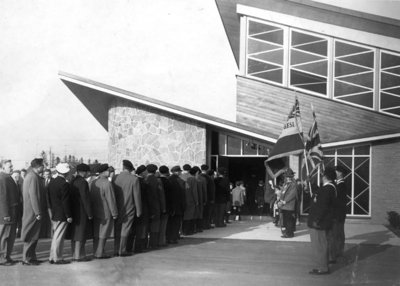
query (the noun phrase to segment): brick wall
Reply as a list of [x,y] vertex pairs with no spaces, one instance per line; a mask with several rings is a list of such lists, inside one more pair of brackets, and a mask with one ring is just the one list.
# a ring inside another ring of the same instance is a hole
[[396,211],[400,214],[400,141],[390,142],[391,143],[374,144],[372,148],[371,161],[372,159],[371,178],[371,200],[372,210],[371,214],[373,223],[380,223],[387,224],[387,211]]

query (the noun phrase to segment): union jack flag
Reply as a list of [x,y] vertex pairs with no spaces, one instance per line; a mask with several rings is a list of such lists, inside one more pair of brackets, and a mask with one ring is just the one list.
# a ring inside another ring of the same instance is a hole
[[310,128],[306,142],[305,146],[306,152],[306,158],[308,165],[309,172],[308,177],[312,177],[317,171],[320,165],[323,171],[324,167],[323,162],[323,153],[317,124],[315,112],[312,107],[313,118],[313,122]]

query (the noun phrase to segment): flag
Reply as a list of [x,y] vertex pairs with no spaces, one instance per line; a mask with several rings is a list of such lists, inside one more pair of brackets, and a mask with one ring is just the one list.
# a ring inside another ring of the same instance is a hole
[[280,175],[284,171],[286,164],[287,157],[290,155],[296,155],[304,152],[304,147],[302,127],[300,113],[299,103],[296,97],[295,103],[290,112],[287,119],[286,123],[284,124],[283,129],[274,147],[270,153],[268,158],[265,163],[267,170],[271,177],[275,178]]
[[306,149],[305,155],[306,157],[304,161],[308,166],[308,177],[311,178],[317,171],[320,164],[323,169],[323,153],[317,124],[315,112],[312,106],[313,122],[310,128],[306,142],[305,151]]

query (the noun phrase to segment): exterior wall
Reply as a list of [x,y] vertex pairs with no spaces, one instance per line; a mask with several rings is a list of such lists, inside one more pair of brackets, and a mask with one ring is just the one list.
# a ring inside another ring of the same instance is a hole
[[122,99],[115,99],[111,105],[108,114],[109,142],[109,163],[119,171],[121,168],[123,159],[131,160],[134,165],[146,164],[153,163],[159,166],[166,165],[170,167],[187,163],[191,165],[199,165],[206,162],[206,129],[204,125],[185,119],[133,103]]
[[400,141],[394,142],[383,144],[377,144],[372,146],[371,163],[372,161],[371,174],[371,200],[372,210],[371,214],[373,223],[379,223],[388,224],[387,215],[387,211],[395,211],[400,213]]

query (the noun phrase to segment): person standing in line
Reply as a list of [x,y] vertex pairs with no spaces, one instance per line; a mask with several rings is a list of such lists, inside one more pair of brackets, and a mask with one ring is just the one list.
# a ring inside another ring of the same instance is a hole
[[199,167],[197,166],[196,166],[192,168],[194,168],[196,173],[195,172],[195,177],[197,181],[198,199],[199,204],[198,208],[198,212],[196,217],[195,220],[195,228],[196,232],[203,232],[203,222],[204,206],[206,205],[207,201],[207,181],[204,177],[200,175],[201,171]]
[[343,256],[345,243],[345,236],[344,227],[346,216],[347,192],[345,183],[344,179],[348,171],[341,165],[335,167],[337,179],[336,184],[337,195],[334,201],[334,215],[332,229],[328,234],[329,256],[329,262],[334,264],[339,257]]
[[158,249],[159,245],[159,236],[160,230],[161,216],[165,211],[165,200],[163,201],[163,197],[161,197],[162,192],[162,187],[160,182],[155,174],[158,168],[155,164],[149,164],[146,168],[148,173],[146,179],[147,188],[149,201],[150,205],[150,226],[149,247],[152,249]]
[[285,238],[294,238],[295,222],[295,206],[297,195],[297,185],[294,179],[294,174],[295,174],[291,168],[288,168],[284,174],[284,182],[281,199],[278,202],[278,206],[281,210],[283,221],[283,225],[285,229],[284,234],[280,237]]
[[322,177],[322,186],[313,192],[308,220],[308,226],[310,230],[311,247],[313,254],[315,264],[315,268],[310,271],[309,274],[318,275],[329,274],[329,269],[328,265],[329,259],[328,247],[327,232],[331,229],[333,221],[334,203],[336,195],[336,189],[334,182],[336,178],[336,174],[334,169],[330,167],[326,167]]
[[51,219],[53,223],[53,231],[54,231],[52,239],[49,260],[50,264],[65,264],[70,262],[63,260],[63,251],[64,241],[68,225],[72,222],[71,202],[70,197],[70,186],[65,177],[69,174],[70,170],[68,163],[59,163],[56,168],[58,175],[55,179],[50,182],[48,186],[49,197],[49,201],[52,215]]
[[171,191],[172,193],[170,182],[168,179],[170,175],[168,166],[163,165],[159,167],[160,176],[159,180],[160,179],[164,193],[165,201],[165,205],[166,213],[161,215],[160,234],[159,238],[159,242],[160,246],[166,246],[167,244],[167,238],[166,236],[167,232],[167,228],[170,212],[171,214],[172,200],[172,196]]
[[53,225],[51,221],[52,216],[52,212],[50,207],[49,196],[49,189],[48,187],[51,181],[55,180],[54,179],[51,174],[51,170],[49,169],[44,169],[43,174],[43,178],[45,195],[46,199],[47,207],[47,213],[44,213],[42,217],[42,222],[40,238],[51,238],[53,235],[54,230],[52,226]]
[[91,185],[90,193],[93,215],[93,237],[94,259],[106,259],[112,257],[105,254],[105,247],[107,239],[111,236],[114,226],[114,222],[118,217],[118,212],[113,187],[111,183],[108,179],[109,175],[108,164],[103,164],[98,167],[99,177],[93,181]]
[[203,164],[200,168],[201,172],[200,176],[201,176],[205,179],[206,183],[206,195],[207,193],[206,199],[207,197],[206,202],[203,209],[203,228],[206,229],[210,229],[211,227],[211,210],[213,203],[214,205],[215,193],[215,186],[213,180],[207,173],[209,169],[208,165]]
[[77,174],[71,183],[72,220],[73,219],[71,226],[71,246],[73,255],[73,261],[76,262],[88,261],[86,254],[85,246],[89,230],[91,227],[91,221],[93,217],[92,209],[90,200],[89,185],[86,179],[90,173],[90,169],[88,165],[83,163],[76,166]]
[[22,205],[23,200],[22,193],[20,183],[19,185],[20,179],[20,173],[22,173],[18,170],[14,170],[11,176],[15,182],[18,193],[18,204],[16,218],[16,228],[17,226],[16,233],[16,237],[20,239],[21,233],[22,224],[23,204]]
[[11,260],[11,256],[16,236],[16,226],[19,201],[19,192],[17,186],[11,176],[13,170],[13,166],[11,160],[6,160],[0,163],[0,265],[7,266],[13,265],[15,261]]
[[175,166],[171,168],[171,174],[168,179],[170,187],[170,193],[167,199],[169,207],[169,215],[167,227],[167,242],[174,244],[178,243],[180,226],[182,222],[182,218],[185,210],[185,196],[184,191],[185,183],[179,176],[181,172],[180,166]]
[[185,191],[185,201],[186,199],[185,207],[185,211],[183,221],[182,230],[184,235],[190,235],[194,234],[194,230],[195,225],[194,224],[198,210],[198,205],[199,203],[198,198],[197,181],[195,177],[196,169],[192,168],[189,171],[188,176],[186,176]]
[[33,265],[37,265],[41,262],[37,260],[36,252],[36,248],[39,238],[43,214],[47,211],[47,204],[46,202],[43,179],[39,176],[43,171],[44,166],[43,163],[43,159],[39,158],[34,158],[31,163],[31,170],[25,177],[23,185],[23,215],[22,222],[21,239],[23,242],[23,249],[22,264],[28,266]]
[[139,218],[142,214],[141,193],[139,179],[131,173],[134,169],[133,164],[128,160],[123,160],[123,169],[121,173],[117,175],[114,181],[115,195],[119,215],[115,223],[114,246],[114,253],[118,256],[129,256],[133,253],[127,251],[127,247],[128,237],[132,230],[132,228],[135,217]]
[[226,227],[226,224],[224,222],[224,216],[225,214],[227,201],[230,200],[230,183],[228,178],[227,177],[227,170],[222,167],[218,169],[218,176],[215,180],[215,197],[216,211],[216,215],[215,226],[218,227]]
[[211,181],[211,185],[210,183],[212,189],[211,193],[212,195],[212,199],[213,199],[210,204],[210,228],[214,228],[215,227],[216,215],[215,193],[215,172],[212,168],[207,171],[207,175],[210,177]]
[[147,192],[147,185],[145,181],[146,173],[146,166],[140,165],[136,170],[136,174],[135,174],[139,181],[140,188],[141,194],[141,201],[142,213],[140,217],[135,217],[133,224],[133,231],[129,234],[128,238],[127,247],[127,252],[131,252],[140,253],[147,250],[147,238],[149,227],[149,200]]
[[180,177],[182,180],[186,182],[188,177],[190,176],[189,172],[191,168],[192,167],[188,164],[184,164],[182,167],[183,171],[181,172]]

